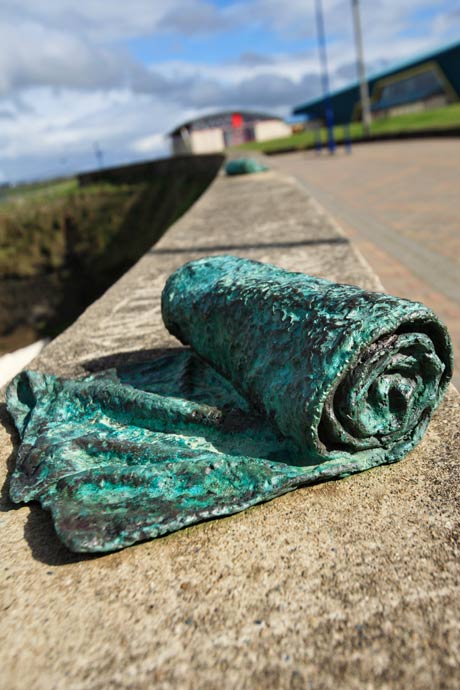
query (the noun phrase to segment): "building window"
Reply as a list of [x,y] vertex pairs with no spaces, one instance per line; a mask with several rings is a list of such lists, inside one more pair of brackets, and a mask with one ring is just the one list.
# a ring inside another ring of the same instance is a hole
[[396,77],[389,83],[387,82],[380,91],[378,100],[374,101],[372,108],[376,112],[384,110],[389,110],[412,103],[420,101],[426,101],[434,97],[441,95],[446,95],[446,90],[442,80],[434,66],[431,66],[411,75]]

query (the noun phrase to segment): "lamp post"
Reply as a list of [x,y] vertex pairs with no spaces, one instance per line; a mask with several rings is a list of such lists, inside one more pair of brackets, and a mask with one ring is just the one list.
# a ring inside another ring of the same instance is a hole
[[94,142],[94,151],[97,162],[99,169],[103,169],[103,152],[98,142]]
[[351,0],[356,48],[357,69],[360,86],[360,91],[362,118],[363,129],[366,136],[370,136],[372,119],[368,86],[366,76],[364,59],[362,33],[360,13],[359,0]]
[[319,55],[321,67],[321,77],[324,101],[325,103],[325,115],[328,139],[328,147],[331,154],[335,153],[335,143],[333,127],[334,125],[334,116],[330,93],[327,56],[325,36],[323,13],[321,0],[316,0],[316,17]]

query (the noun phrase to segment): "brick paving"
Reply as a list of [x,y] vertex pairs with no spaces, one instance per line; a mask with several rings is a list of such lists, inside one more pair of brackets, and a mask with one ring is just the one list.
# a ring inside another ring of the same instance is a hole
[[334,158],[325,153],[319,156],[312,152],[303,152],[278,156],[271,159],[272,166],[297,178],[335,218],[380,277],[386,289],[393,294],[423,302],[431,306],[447,325],[452,336],[457,364],[454,383],[460,385],[460,226],[460,139],[383,143],[355,146],[351,155],[346,155],[341,148]]

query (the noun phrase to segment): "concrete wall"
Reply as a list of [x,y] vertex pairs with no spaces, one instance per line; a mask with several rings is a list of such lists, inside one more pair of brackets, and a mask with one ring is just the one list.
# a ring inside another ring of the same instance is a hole
[[255,141],[265,141],[277,138],[285,137],[291,135],[291,128],[285,122],[278,120],[270,120],[266,121],[263,121],[256,123],[254,128],[255,132]]
[[422,112],[434,108],[440,108],[448,104],[448,100],[446,96],[436,96],[429,99],[418,101],[408,104],[399,106],[382,111],[377,111],[377,117],[383,116],[384,117],[401,115]]
[[212,128],[214,129],[209,129],[194,131],[191,132],[191,149],[194,154],[203,154],[221,151],[225,148],[223,132],[220,128]]
[[122,183],[133,184],[145,181],[154,176],[191,174],[192,175],[215,175],[223,162],[223,155],[209,154],[211,155],[194,156],[186,155],[170,157],[127,165],[112,167],[80,174],[78,179],[81,186],[101,182]]
[[190,137],[188,131],[171,137],[171,152],[173,156],[178,156],[191,153],[191,144]]
[[[228,518],[213,520],[104,557],[84,558],[68,553],[55,536],[49,515],[36,506],[12,506],[3,490],[0,543],[1,644],[0,651],[1,685],[9,690],[178,690],[285,690],[402,690],[458,690],[460,647],[460,614],[458,541],[460,517],[459,436],[459,397],[452,389],[419,447],[400,463],[297,491]],[[181,218],[154,247],[68,330],[44,349],[32,368],[72,376],[150,357],[179,344],[164,329],[160,315],[160,292],[169,273],[187,260],[209,254],[232,253],[370,289],[383,289],[379,281],[331,219],[293,179],[269,172],[237,178],[218,177],[189,213]],[[1,483],[13,464],[16,435],[3,408],[0,435]]]

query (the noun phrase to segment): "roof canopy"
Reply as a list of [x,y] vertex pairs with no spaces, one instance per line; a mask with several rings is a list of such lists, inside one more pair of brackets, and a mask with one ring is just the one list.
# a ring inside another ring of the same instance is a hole
[[283,120],[280,117],[269,113],[263,113],[255,111],[250,111],[234,109],[234,110],[221,111],[197,117],[181,124],[168,133],[169,136],[174,136],[180,133],[183,128],[195,130],[213,128],[225,127],[231,124],[232,115],[236,113],[242,116],[244,123],[252,123],[263,120]]

